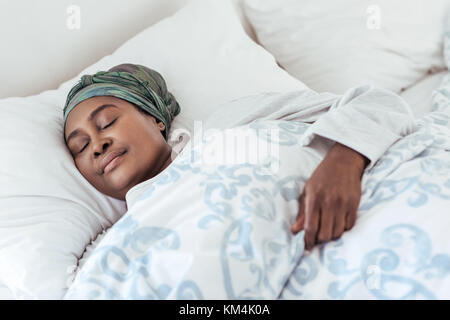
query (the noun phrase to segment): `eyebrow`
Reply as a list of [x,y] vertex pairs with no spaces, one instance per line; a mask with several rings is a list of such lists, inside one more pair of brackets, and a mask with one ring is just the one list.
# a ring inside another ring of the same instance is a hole
[[[107,108],[111,107],[118,108],[114,105],[110,104],[104,104],[94,110],[89,116],[88,119],[88,121],[92,121],[98,113]],[[69,140],[80,134],[80,130],[78,129],[76,129],[70,133],[66,141],[68,145]]]

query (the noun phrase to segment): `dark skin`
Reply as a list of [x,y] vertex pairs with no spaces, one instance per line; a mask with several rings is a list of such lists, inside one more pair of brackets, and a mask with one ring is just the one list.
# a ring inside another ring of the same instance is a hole
[[[172,161],[172,149],[167,143],[162,134],[165,128],[164,124],[145,112],[139,112],[137,108],[127,101],[115,97],[101,96],[87,99],[78,104],[69,114],[66,122],[65,135],[68,147],[78,170],[97,190],[111,197],[125,201],[125,195],[134,186],[155,176],[164,170]],[[291,230],[294,234],[305,229],[305,248],[310,251],[315,245],[339,238],[345,230],[350,230],[355,224],[361,193],[361,179],[363,172],[369,161],[359,153],[339,143],[335,143],[306,183],[301,196],[297,220]],[[102,159],[114,151],[126,152],[116,160],[116,166],[103,172],[101,167]],[[92,122],[88,120],[90,113],[105,104],[113,106],[104,108],[93,117]],[[69,136],[77,129],[81,132],[69,140]]]
[[[153,116],[139,112],[131,103],[115,97],[101,96],[87,99],[78,104],[69,114],[66,124],[65,133],[66,140],[75,129],[80,129],[81,133],[66,143],[71,153],[77,168],[84,177],[97,189],[104,194],[124,201],[126,193],[134,186],[153,177],[165,169],[171,162],[171,149],[161,132],[165,129],[163,122],[157,122]],[[109,153],[117,150],[123,150],[127,151],[120,158],[120,163],[111,171],[102,173],[100,166],[101,160]],[[105,104],[109,104],[115,106],[102,109],[91,121],[87,120],[92,111]]]
[[368,159],[352,149],[336,142],[315,170],[305,185],[300,200],[299,210],[296,222],[291,230],[294,234],[302,230],[305,230],[304,240],[306,249],[310,250],[316,245],[340,238],[344,231],[349,230],[354,226],[357,217],[357,213],[361,196],[361,180],[363,172],[369,161]]

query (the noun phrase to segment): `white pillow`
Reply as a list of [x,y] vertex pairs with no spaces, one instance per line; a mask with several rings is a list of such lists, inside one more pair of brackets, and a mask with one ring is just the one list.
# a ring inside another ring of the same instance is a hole
[[342,94],[349,88],[365,84],[370,84],[396,92],[411,85],[424,77],[428,70],[434,71],[445,68],[442,51],[443,26],[446,14],[450,6],[450,0],[378,0],[374,1],[348,0],[245,0],[244,9],[255,31],[258,41],[273,54],[282,67],[315,91]]
[[421,117],[426,113],[433,111],[432,94],[434,90],[438,88],[441,83],[443,78],[448,74],[448,71],[443,71],[428,76],[422,80],[412,86],[405,91],[400,94],[400,95],[410,106],[416,118]]
[[[77,170],[69,153],[64,144],[62,129],[62,110],[68,91],[81,75],[107,69],[115,65],[128,62],[142,64],[160,72],[167,81],[168,87],[180,103],[181,112],[175,119],[171,132],[184,126],[192,130],[192,121],[206,118],[224,102],[238,97],[269,91],[288,91],[306,88],[303,84],[278,67],[273,56],[251,40],[243,30],[230,2],[222,0],[194,0],[174,15],[145,30],[124,44],[111,55],[107,56],[81,72],[79,76],[64,83],[56,90],[46,91],[38,95],[24,98],[12,98],[0,100],[0,186],[0,281],[10,288],[16,298],[61,298],[65,293],[73,271],[86,246],[104,229],[115,223],[126,210],[124,202],[107,197],[91,186]],[[90,48],[79,48],[81,52]]]
[[221,0],[203,1],[193,0],[186,8],[179,11],[171,17],[165,19],[134,37],[114,52],[113,56],[108,56],[83,71],[75,78],[62,84],[59,89],[69,90],[82,74],[95,72],[123,62],[142,64],[161,73],[167,82],[169,90],[174,94],[181,107],[181,112],[174,120],[168,140],[175,141],[172,134],[176,128],[186,128],[192,136],[195,121],[204,119],[221,104],[233,98],[269,91],[275,92],[306,89],[305,85],[280,68],[272,55],[250,39],[244,30],[234,9],[232,0]]

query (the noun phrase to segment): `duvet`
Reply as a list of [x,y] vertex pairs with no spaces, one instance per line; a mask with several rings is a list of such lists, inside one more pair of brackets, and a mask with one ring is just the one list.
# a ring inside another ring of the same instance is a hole
[[[433,112],[427,114],[416,121],[418,127],[415,132],[397,141],[363,178],[363,191],[357,224],[350,232],[345,233],[339,240],[325,244],[316,250],[303,256],[299,265],[295,268],[281,294],[281,299],[450,299],[450,104],[450,74],[447,73],[438,89],[433,92]],[[448,67],[450,67],[450,20],[448,20],[445,36],[444,56]]]
[[[236,299],[275,299],[279,294],[290,273],[299,260],[303,252],[303,234],[293,236],[289,230],[295,219],[299,191],[307,177],[307,173],[315,167],[320,159],[320,153],[310,148],[301,148],[298,138],[306,128],[305,124],[285,121],[269,121],[259,121],[208,137],[194,146],[190,143],[162,173],[129,191],[127,195],[128,212],[105,236],[82,269],[68,293],[66,298],[137,299],[181,299],[185,298]],[[239,152],[232,152],[237,146],[231,144],[244,136],[252,144],[239,146]],[[258,147],[249,154],[255,160],[245,159],[243,149]],[[224,157],[218,153],[226,146]],[[241,160],[229,156],[240,155]]]
[[[173,162],[163,172],[131,189],[127,195],[128,212],[109,230],[84,264],[64,299],[450,299],[450,74],[433,94],[434,111],[414,120],[406,103],[396,95],[386,91],[366,86],[349,90],[345,95],[320,94],[307,90],[283,94],[269,93],[229,101],[205,123],[205,129],[218,129],[210,134],[196,134]],[[307,179],[335,141],[345,144],[369,158],[370,162],[362,178],[362,196],[355,226],[339,239],[317,246],[311,252],[304,251],[303,232],[293,235],[289,232],[298,211],[298,198]],[[446,33],[446,60],[450,63],[450,33]]]
[[[222,128],[211,134],[193,138],[168,168],[155,177],[131,189],[127,196],[128,211],[107,233],[80,271],[64,298],[69,299],[320,299],[450,298],[450,254],[447,231],[450,226],[448,211],[450,200],[450,137],[448,100],[443,95],[436,111],[416,121],[389,121],[389,117],[382,117],[383,110],[391,116],[406,120],[408,112],[397,96],[372,88],[365,87],[338,99],[303,92],[249,97],[231,102],[226,111],[247,106],[250,122],[239,125],[227,123],[225,116],[213,117],[206,127],[220,127],[214,119],[221,119]],[[366,155],[372,162],[363,177],[363,191],[357,224],[339,239],[322,245],[309,252],[304,252],[303,231],[293,236],[289,230],[295,219],[298,208],[298,198],[305,183],[334,141],[345,142]],[[337,123],[362,106],[366,99],[378,99],[386,107],[377,109],[378,120],[368,111],[352,129],[357,131],[363,122],[373,126],[384,126],[388,132],[368,147],[359,141],[360,137],[337,130]],[[320,109],[328,109],[315,121],[309,121]],[[298,118],[294,118],[288,107],[296,107]],[[324,102],[317,108],[318,99]],[[280,110],[286,111],[280,119]],[[326,117],[334,112],[334,117]]]
[[356,225],[350,232],[345,233],[339,240],[326,243],[310,253],[304,254],[299,265],[295,268],[281,295],[281,299],[450,299],[450,124],[449,91],[442,90],[440,94],[447,94],[447,98],[434,105],[442,108],[420,119],[421,128],[416,132],[398,141],[363,178],[363,193]]

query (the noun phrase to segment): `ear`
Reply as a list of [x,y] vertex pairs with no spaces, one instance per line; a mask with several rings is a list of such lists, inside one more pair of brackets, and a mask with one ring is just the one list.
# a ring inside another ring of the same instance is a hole
[[160,130],[161,131],[165,130],[165,126],[163,122],[158,122],[157,124]]

